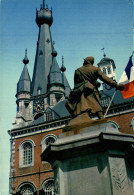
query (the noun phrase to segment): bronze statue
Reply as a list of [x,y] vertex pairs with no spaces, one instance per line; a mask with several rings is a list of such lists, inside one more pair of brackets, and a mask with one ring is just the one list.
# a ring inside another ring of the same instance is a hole
[[100,101],[99,93],[98,88],[100,84],[100,83],[96,80],[99,79],[104,82],[110,86],[119,90],[123,90],[124,88],[124,86],[120,84],[117,84],[117,82],[111,79],[104,74],[100,69],[100,68],[93,66],[94,62],[94,57],[89,57],[91,56],[87,57],[84,60],[83,66],[82,66],[75,71],[74,78],[74,88],[71,92],[67,101],[66,102],[66,107],[72,116],[72,118],[76,118],[75,117],[86,112],[91,113],[93,113],[100,119],[104,118],[103,111]]

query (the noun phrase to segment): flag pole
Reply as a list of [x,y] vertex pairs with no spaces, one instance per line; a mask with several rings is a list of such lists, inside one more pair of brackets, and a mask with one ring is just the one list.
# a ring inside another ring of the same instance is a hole
[[105,119],[108,112],[112,102],[117,90],[115,90],[112,97],[108,107],[104,115],[104,117]]

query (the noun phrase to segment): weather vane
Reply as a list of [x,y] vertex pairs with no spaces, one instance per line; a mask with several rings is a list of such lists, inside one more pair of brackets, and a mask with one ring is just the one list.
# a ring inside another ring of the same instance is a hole
[[106,57],[106,55],[104,51],[105,48],[100,49],[103,50],[103,56]]

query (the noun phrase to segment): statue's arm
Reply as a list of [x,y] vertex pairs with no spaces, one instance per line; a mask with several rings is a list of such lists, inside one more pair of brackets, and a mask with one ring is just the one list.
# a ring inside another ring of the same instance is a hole
[[124,87],[123,86],[118,84],[115,80],[113,80],[105,75],[100,69],[101,68],[97,68],[97,74],[99,79],[110,86],[114,88],[116,88],[120,90],[122,90]]

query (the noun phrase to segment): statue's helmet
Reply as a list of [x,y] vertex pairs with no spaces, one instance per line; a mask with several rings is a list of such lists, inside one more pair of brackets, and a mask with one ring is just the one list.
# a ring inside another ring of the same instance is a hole
[[94,62],[94,57],[90,56],[87,57],[83,59],[85,60],[85,61],[90,64],[90,62],[93,66]]

